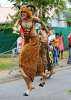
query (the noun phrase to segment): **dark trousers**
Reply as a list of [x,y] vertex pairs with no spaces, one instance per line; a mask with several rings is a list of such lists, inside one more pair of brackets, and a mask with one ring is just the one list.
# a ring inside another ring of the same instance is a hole
[[69,54],[68,59],[68,63],[71,64],[71,47],[69,47]]
[[54,64],[58,64],[58,60],[59,50],[57,47],[54,47],[53,52],[53,60]]

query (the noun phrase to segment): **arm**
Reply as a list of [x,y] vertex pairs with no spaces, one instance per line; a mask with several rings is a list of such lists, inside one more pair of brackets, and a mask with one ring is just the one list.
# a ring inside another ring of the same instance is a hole
[[17,20],[14,26],[13,30],[17,32],[18,34],[21,33],[22,27],[21,29],[20,20]]
[[36,17],[34,17],[33,20],[35,22],[36,24],[36,22],[41,24],[45,29],[45,30],[48,35],[49,28],[48,30],[49,27],[42,21],[38,18]]
[[18,32],[18,29],[19,21],[18,19],[14,25],[13,30],[16,32]]

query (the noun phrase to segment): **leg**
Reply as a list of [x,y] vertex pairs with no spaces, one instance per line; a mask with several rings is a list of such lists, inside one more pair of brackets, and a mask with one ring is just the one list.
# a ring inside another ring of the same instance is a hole
[[53,57],[53,61],[55,65],[56,63],[56,57]]
[[61,59],[63,59],[63,49],[61,52]]
[[24,77],[24,79],[26,83],[27,87],[27,91],[23,94],[24,96],[28,96],[32,90],[33,89],[32,86],[32,81],[28,78]]
[[47,68],[47,45],[44,43],[42,43],[41,46],[40,55],[42,59],[43,64],[46,70]]
[[[47,73],[45,72],[47,69],[47,45],[44,43],[41,44],[40,53],[40,54],[41,59],[40,57],[41,61],[40,63],[42,63],[42,64],[38,66],[42,66],[43,64],[44,68],[44,73]],[[45,76],[42,72],[41,76],[42,76],[41,80],[43,80]]]
[[37,68],[38,75],[39,74],[42,78],[41,77],[42,82],[38,85],[42,87],[43,87],[45,83],[46,78],[45,67],[42,61],[42,59],[43,58],[39,57],[39,62]]
[[28,96],[33,88],[32,87],[32,82],[30,78],[26,75],[22,69],[21,67],[20,70],[22,74],[27,86],[27,90],[24,94],[24,96]]
[[71,47],[69,47],[69,53],[68,60],[68,64],[71,64]]
[[59,53],[58,48],[55,48],[55,64],[58,64],[58,55]]
[[56,64],[58,64],[58,55],[56,58]]
[[60,59],[61,55],[61,51],[59,49],[59,54],[58,56]]
[[48,71],[49,73],[47,79],[49,79],[54,73],[55,75],[54,66],[52,63],[50,67],[47,68],[49,68]]
[[42,83],[39,84],[40,87],[44,87],[45,83],[45,82],[47,78],[45,73],[43,73],[41,74],[42,78]]

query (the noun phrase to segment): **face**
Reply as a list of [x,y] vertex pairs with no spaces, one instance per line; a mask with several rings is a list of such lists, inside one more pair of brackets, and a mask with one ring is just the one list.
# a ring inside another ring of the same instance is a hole
[[26,12],[21,12],[21,17],[22,19],[26,19],[28,16]]

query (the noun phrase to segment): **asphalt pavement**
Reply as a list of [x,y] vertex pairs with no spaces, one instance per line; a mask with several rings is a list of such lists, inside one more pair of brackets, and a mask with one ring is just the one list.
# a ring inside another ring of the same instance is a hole
[[31,92],[30,96],[27,97],[23,96],[24,90],[25,92],[26,86],[24,80],[22,79],[17,80],[9,82],[10,83],[6,83],[0,84],[0,100],[71,100],[71,93],[69,93],[69,91],[71,88],[71,69],[67,69],[65,70],[57,71],[48,81],[47,79],[45,86],[42,88],[37,85],[40,83],[40,79],[39,77],[35,78],[34,82],[33,83],[34,87],[35,85],[35,89]]

